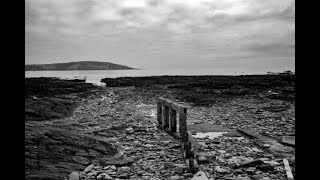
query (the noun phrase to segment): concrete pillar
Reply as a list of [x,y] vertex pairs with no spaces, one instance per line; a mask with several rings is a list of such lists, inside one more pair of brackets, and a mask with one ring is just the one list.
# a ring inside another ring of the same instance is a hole
[[176,132],[177,130],[177,123],[176,114],[176,110],[175,110],[171,108],[169,109],[170,115],[170,132]]
[[164,106],[165,108],[164,103],[164,101],[161,105],[162,113],[161,118],[162,116],[161,122],[162,120],[162,129],[164,129],[165,123],[165,113]]
[[189,155],[189,172],[193,172],[192,173],[195,171],[194,158],[194,151],[191,151]]
[[191,143],[189,142],[185,142],[184,146],[186,147],[184,148],[186,152],[186,154],[185,159],[189,159],[190,157],[191,147]]
[[184,142],[187,142],[188,140],[187,125],[187,108],[181,108],[179,109],[179,113],[180,129],[180,134],[182,138],[183,143]]
[[163,126],[165,131],[167,127],[169,130],[169,107],[168,106],[164,106],[164,123]]
[[162,125],[162,103],[159,101],[158,100],[157,107],[157,119],[159,127],[163,126]]

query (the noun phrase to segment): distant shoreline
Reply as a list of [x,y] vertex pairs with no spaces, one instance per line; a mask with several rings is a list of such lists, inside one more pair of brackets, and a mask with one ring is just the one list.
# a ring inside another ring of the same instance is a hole
[[30,71],[95,71],[99,70],[104,71],[108,70],[107,71],[122,70],[143,70],[139,68],[133,68],[131,69],[63,69],[59,70],[51,69],[53,70],[48,69],[42,70],[25,70],[25,72]]
[[121,70],[134,69],[134,68],[118,64],[108,62],[88,61],[79,61],[77,62],[60,63],[46,64],[39,64],[29,65],[25,65],[25,71],[61,71],[86,70]]

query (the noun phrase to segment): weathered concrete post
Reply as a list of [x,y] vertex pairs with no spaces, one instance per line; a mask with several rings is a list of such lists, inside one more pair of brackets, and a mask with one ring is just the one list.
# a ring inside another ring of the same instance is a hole
[[[160,127],[164,130],[171,133],[173,135],[174,135],[180,139],[181,137],[181,151],[189,172],[194,172],[198,167],[197,161],[195,157],[196,151],[194,148],[194,139],[193,141],[191,134],[190,136],[187,130],[187,107],[183,105],[180,105],[169,100],[163,98],[159,98],[157,105],[157,120],[159,124]],[[177,115],[179,115],[179,132],[180,136],[176,135],[177,129]]]
[[164,131],[165,121],[165,113],[164,109],[165,105],[164,106],[164,101],[162,101],[162,102],[161,106],[162,104],[161,110],[162,108],[162,113],[161,117],[162,119],[161,118],[162,124],[162,128]]
[[170,132],[176,132],[177,130],[177,124],[176,115],[176,111],[174,109],[170,108],[169,110],[170,114]]
[[195,169],[194,158],[194,151],[191,151],[189,155],[189,172],[192,172],[193,173]]
[[182,142],[187,142],[188,140],[187,124],[187,109],[188,108],[183,107],[179,108],[179,113],[180,129],[180,133],[182,140]]
[[157,105],[157,119],[159,127],[163,126],[162,125],[162,104],[161,100],[158,100]]
[[181,136],[181,131],[182,133],[181,128],[181,122],[180,118],[181,114],[180,116],[180,111],[178,109],[179,119],[179,123],[178,121],[179,124],[178,131]]
[[185,159],[189,159],[190,157],[191,147],[191,143],[189,142],[185,142],[185,145],[184,143],[186,154]]
[[169,128],[169,107],[165,105],[164,106],[164,122],[163,129],[166,130]]

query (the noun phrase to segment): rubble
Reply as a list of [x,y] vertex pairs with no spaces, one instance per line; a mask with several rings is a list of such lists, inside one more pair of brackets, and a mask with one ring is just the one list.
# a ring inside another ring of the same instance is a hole
[[[97,167],[101,169],[100,173],[107,173],[111,178],[146,179],[158,178],[169,179],[191,179],[195,177],[185,172],[186,167],[182,158],[180,150],[181,146],[178,141],[166,133],[156,128],[156,117],[149,115],[154,112],[156,107],[150,111],[146,111],[148,104],[144,106],[139,95],[136,100],[131,98],[121,101],[116,99],[123,99],[131,89],[126,88],[112,90],[121,97],[114,97],[112,101],[117,102],[115,105],[103,106],[111,108],[108,110],[104,108],[105,112],[116,108],[120,118],[126,114],[130,113],[134,118],[121,119],[126,122],[126,126],[112,131],[118,131],[122,130],[125,135],[119,136],[115,141],[120,150],[129,157],[133,159],[132,164],[127,164],[128,167],[126,171],[120,170],[121,166],[126,165],[117,162],[111,163],[110,158],[104,158]],[[204,172],[207,179],[248,179],[252,178],[259,179],[276,177],[278,179],[286,179],[285,169],[276,170],[276,166],[281,168],[282,164],[278,163],[273,155],[256,145],[254,141],[237,134],[224,133],[223,135],[212,138],[200,138],[199,143],[203,145],[202,154],[198,157],[199,165],[199,170]],[[102,170],[104,168],[114,164],[113,169]],[[99,176],[99,173],[94,176],[88,176],[88,172],[86,178],[87,179]],[[120,123],[114,122],[108,127],[113,127]],[[191,117],[195,107],[192,107],[189,113]],[[105,159],[109,159],[110,163],[102,163]],[[146,119],[146,113],[150,113]]]

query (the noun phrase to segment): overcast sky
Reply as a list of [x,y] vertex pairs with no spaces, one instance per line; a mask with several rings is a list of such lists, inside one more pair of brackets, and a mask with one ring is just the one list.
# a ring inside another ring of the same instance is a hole
[[138,68],[155,68],[180,67],[184,68],[217,67],[225,68],[229,67],[238,68],[240,72],[247,68],[254,68],[273,71],[282,70],[294,70],[295,62],[295,2],[291,0],[25,0],[25,64],[40,64],[77,61],[100,61],[111,62]]

